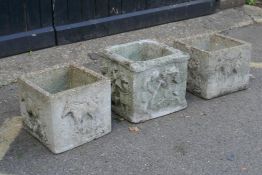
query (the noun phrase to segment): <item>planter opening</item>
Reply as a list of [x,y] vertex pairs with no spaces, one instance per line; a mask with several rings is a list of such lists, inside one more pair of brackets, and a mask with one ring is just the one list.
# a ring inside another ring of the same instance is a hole
[[204,36],[200,36],[193,39],[184,40],[184,43],[192,46],[198,49],[210,52],[211,51],[215,51],[219,50],[226,49],[233,47],[242,45],[243,44],[237,41],[233,40],[232,40],[228,38],[225,38],[221,36],[213,35],[206,35]]
[[135,42],[137,43],[132,43],[123,45],[116,48],[114,48],[111,50],[112,52],[117,54],[132,61],[145,61],[162,57],[167,56],[173,54],[170,50],[166,48],[151,42]]
[[28,80],[34,83],[41,88],[48,92],[52,94],[55,94],[60,92],[78,87],[83,86],[94,83],[94,82],[98,81],[98,78],[94,76],[93,75],[71,66],[68,67],[64,67],[44,72],[39,73],[36,75],[28,77]]

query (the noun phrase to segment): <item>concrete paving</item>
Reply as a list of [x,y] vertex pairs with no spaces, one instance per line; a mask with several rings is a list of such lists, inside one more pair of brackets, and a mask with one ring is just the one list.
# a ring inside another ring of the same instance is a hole
[[[34,138],[22,129],[0,162],[0,174],[29,175],[44,175],[48,174],[67,175],[95,174],[100,175],[148,174],[171,175],[261,175],[262,159],[262,116],[261,112],[262,106],[262,70],[261,66],[262,56],[262,24],[257,24],[225,31],[223,33],[252,43],[254,48],[252,62],[250,89],[207,101],[187,93],[188,109],[167,116],[136,125],[114,118],[112,133],[104,137],[62,154],[54,155]],[[209,26],[206,31],[215,31],[210,29],[214,21],[218,22],[214,29],[221,30],[231,22],[228,16],[234,14],[230,26],[236,25],[234,18],[243,22],[253,24],[253,20],[237,9],[218,13],[223,19],[213,16],[198,18],[190,21],[200,21],[204,18],[205,23],[194,23],[193,30],[188,21],[164,25],[167,29],[157,33],[163,26],[107,37],[103,39],[96,39],[97,47],[103,47],[109,43],[110,38],[114,43],[150,37],[155,32],[156,38],[168,37],[170,33],[165,31],[177,31],[168,27],[181,25],[176,33],[181,31],[181,37],[191,30],[192,35],[203,31],[204,26]],[[19,106],[16,95],[18,89],[14,83],[0,88],[0,123],[19,115]],[[8,58],[0,63],[1,71],[7,65],[6,71],[16,70],[17,73],[27,71],[26,65],[33,65],[39,57],[44,56],[45,61],[37,63],[39,69],[57,62],[46,55],[47,50],[33,52],[32,64],[25,54]],[[65,60],[70,60],[77,53],[76,49]],[[56,53],[65,52],[60,46],[49,51],[57,49]],[[239,20],[241,15],[249,21]],[[86,44],[78,49],[90,47]],[[138,128],[128,129],[132,126]],[[222,20],[229,21],[225,24]],[[1,78],[6,80],[1,73]],[[70,49],[69,45],[64,47]]]

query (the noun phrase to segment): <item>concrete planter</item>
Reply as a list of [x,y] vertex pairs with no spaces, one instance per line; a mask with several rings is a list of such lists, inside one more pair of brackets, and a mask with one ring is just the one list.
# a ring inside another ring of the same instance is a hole
[[25,128],[34,136],[49,148],[53,153],[60,153],[71,149],[99,137],[103,136],[111,131],[111,91],[110,80],[89,70],[70,65],[71,66],[57,67],[26,75],[17,80],[20,86],[20,96],[21,112],[24,119]]
[[104,74],[111,78],[112,86],[112,108],[114,112],[132,122],[137,123],[169,114],[187,107],[187,103],[185,97],[186,89],[187,67],[187,62],[189,58],[189,55],[177,50],[151,40],[143,40],[141,41],[115,46],[105,49],[103,56],[104,58]]
[[174,42],[174,47],[179,48],[184,51],[190,53],[191,57],[189,62],[188,83],[187,89],[194,94],[206,99],[209,99],[247,88],[249,83],[249,67],[251,55],[251,45],[248,43],[218,34],[209,34],[184,39]]

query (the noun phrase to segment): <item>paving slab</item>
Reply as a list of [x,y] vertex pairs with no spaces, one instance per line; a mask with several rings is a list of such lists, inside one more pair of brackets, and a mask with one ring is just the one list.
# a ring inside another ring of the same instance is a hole
[[94,64],[88,53],[96,52],[101,49],[105,48],[107,46],[119,44],[144,39],[154,39],[167,44],[172,44],[173,39],[204,33],[211,33],[231,29],[256,23],[254,19],[258,22],[262,19],[262,16],[256,14],[262,14],[262,9],[250,6],[246,6],[238,8],[225,10],[211,15],[162,25],[144,29],[129,32],[105,37],[56,47],[41,50],[4,58],[0,60],[0,86],[4,86],[16,81],[16,78],[23,73],[39,70],[53,65],[73,62],[81,64]]
[[250,6],[249,7],[248,5],[244,7],[244,9],[245,13],[251,17],[256,23],[261,23],[262,21],[262,12],[260,7]]

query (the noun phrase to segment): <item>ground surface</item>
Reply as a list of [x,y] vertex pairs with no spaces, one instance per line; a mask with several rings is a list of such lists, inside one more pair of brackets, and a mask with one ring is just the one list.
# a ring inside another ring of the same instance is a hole
[[[262,59],[262,25],[257,24],[237,29],[229,30],[223,33],[252,43],[254,47],[254,51],[252,56],[253,66],[251,72],[253,76],[248,90],[235,93],[208,101],[201,99],[190,94],[187,94],[188,106],[186,110],[140,124],[133,125],[125,121],[113,119],[113,130],[111,134],[70,151],[59,155],[54,155],[47,150],[44,146],[22,129],[11,145],[9,150],[0,162],[0,174],[29,175],[45,175],[49,174],[68,175],[93,174],[102,175],[148,174],[171,175],[262,175],[262,116],[261,112],[262,106]],[[0,90],[0,123],[2,123],[8,118],[19,115],[19,106],[15,94],[17,90],[16,85],[3,86]],[[130,132],[128,127],[133,126],[139,127],[140,131],[136,133]]]

